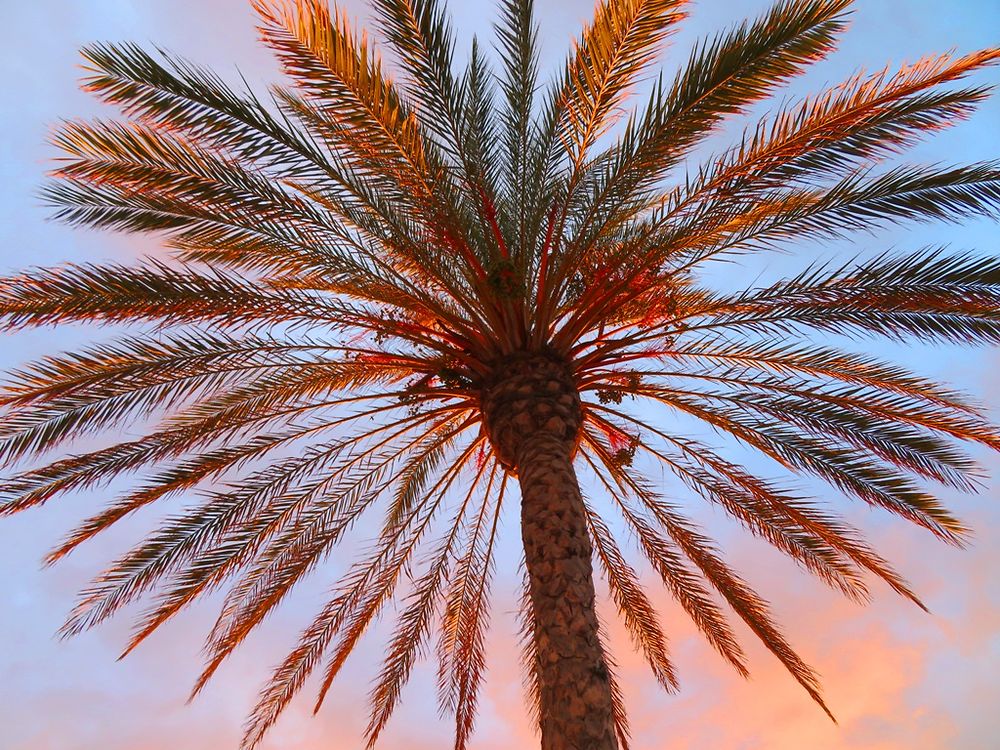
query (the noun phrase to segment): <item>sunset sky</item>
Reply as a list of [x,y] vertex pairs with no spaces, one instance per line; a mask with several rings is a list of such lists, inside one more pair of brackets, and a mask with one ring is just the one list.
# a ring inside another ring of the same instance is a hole
[[[993,750],[1000,727],[1000,456],[974,451],[990,474],[980,495],[943,494],[976,534],[970,550],[949,549],[925,532],[850,503],[816,484],[806,485],[868,531],[879,549],[906,574],[932,611],[929,616],[874,583],[875,602],[864,608],[846,601],[685,495],[691,514],[714,534],[728,557],[770,599],[794,646],[821,674],[828,704],[841,722],[835,726],[744,628],[738,628],[751,657],[751,680],[742,680],[712,650],[649,574],[650,594],[660,606],[682,688],[676,696],[660,691],[609,608],[603,610],[629,704],[635,750]],[[246,644],[193,704],[184,703],[200,667],[200,650],[220,597],[202,603],[172,621],[125,660],[115,661],[131,627],[127,616],[67,642],[54,637],[80,587],[154,523],[162,510],[133,517],[51,569],[41,569],[41,556],[78,520],[108,501],[115,488],[57,499],[42,508],[0,522],[0,750],[234,750],[258,688],[312,615],[325,591],[349,561],[351,549],[340,549]],[[1,0],[0,73],[4,82],[0,125],[0,275],[31,265],[128,259],[160,252],[152,239],[74,230],[49,222],[36,194],[53,153],[45,134],[62,118],[113,114],[78,89],[80,47],[87,42],[128,40],[173,50],[238,82],[240,72],[259,92],[279,74],[257,39],[247,0]],[[860,68],[873,71],[933,52],[966,52],[1000,43],[1000,0],[857,0],[852,24],[839,50],[788,89],[788,98],[839,82]],[[497,572],[487,678],[473,748],[538,747],[523,705],[514,619],[519,557],[516,508],[509,506]],[[363,640],[317,717],[312,717],[312,682],[263,743],[266,750],[351,750],[363,746],[367,692],[387,629],[383,624]],[[746,258],[712,273],[719,284],[732,285],[794,273],[813,261],[893,248],[912,250],[939,244],[998,253],[997,224],[972,220],[961,226],[911,225],[835,243],[805,244],[787,257]],[[1000,351],[884,345],[871,350],[948,381],[992,406],[993,420],[1000,421]],[[395,750],[451,747],[452,720],[438,716],[432,662],[418,669],[379,747]],[[995,96],[970,120],[928,139],[909,159],[926,164],[1000,159],[1000,96]],[[695,40],[763,11],[765,0],[697,0],[686,23],[659,59],[670,77]],[[543,44],[543,72],[554,73],[578,29],[591,15],[593,0],[536,0]],[[0,367],[5,369],[89,339],[84,327],[10,335],[0,342]],[[492,0],[451,0],[458,39],[490,40],[495,11]],[[363,21],[366,0],[346,0],[342,5]],[[1000,67],[976,76],[978,83],[1000,82]]]

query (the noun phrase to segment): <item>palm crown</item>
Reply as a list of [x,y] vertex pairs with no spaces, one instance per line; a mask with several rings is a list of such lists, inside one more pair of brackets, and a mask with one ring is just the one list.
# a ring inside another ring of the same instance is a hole
[[[1000,341],[1000,261],[938,248],[822,267],[762,288],[724,294],[701,285],[698,271],[713,259],[905,220],[956,220],[1000,210],[1000,165],[879,167],[888,158],[969,114],[988,92],[965,76],[1000,59],[1000,50],[927,58],[898,70],[858,75],[823,93],[777,109],[699,169],[685,171],[685,159],[730,116],[739,115],[831,51],[844,26],[848,0],[783,0],[762,17],[699,44],[674,78],[657,80],[647,101],[611,134],[630,89],[683,16],[683,0],[602,1],[555,82],[540,95],[531,0],[501,0],[497,75],[476,43],[459,74],[447,16],[435,0],[374,0],[381,36],[406,76],[392,83],[371,42],[320,0],[255,1],[262,35],[292,81],[264,102],[181,60],[128,45],[88,46],[86,89],[123,109],[126,121],[67,122],[54,137],[64,156],[45,195],[64,222],[166,236],[171,258],[130,265],[69,265],[0,279],[0,314],[8,329],[82,321],[145,326],[124,338],[41,360],[16,372],[3,398],[0,456],[11,463],[46,454],[72,440],[132,423],[146,425],[143,437],[23,468],[3,485],[0,513],[15,513],[61,494],[143,472],[132,489],[74,530],[47,558],[52,563],[135,510],[173,494],[199,489],[199,499],[110,566],[83,593],[63,630],[75,634],[153,592],[126,651],[199,596],[229,585],[196,692],[248,634],[367,512],[382,531],[343,578],[263,692],[244,740],[253,747],[324,656],[320,701],[360,636],[413,570],[372,698],[369,739],[377,738],[423,645],[437,628],[441,704],[457,716],[457,747],[466,746],[482,673],[498,517],[515,481],[529,482],[517,435],[520,413],[538,407],[606,493],[581,511],[593,553],[625,624],[664,688],[676,685],[657,613],[612,533],[622,525],[714,648],[744,675],[744,658],[713,589],[822,705],[815,676],[774,626],[765,602],[727,565],[714,545],[642,472],[661,464],[695,492],[849,597],[866,599],[865,571],[920,604],[905,582],[847,523],[821,506],[642,415],[651,401],[703,421],[796,472],[818,476],[846,494],[904,517],[956,545],[967,530],[924,488],[922,479],[969,490],[976,470],[955,439],[1000,447],[997,433],[961,395],[891,363],[807,340],[812,332],[987,344]],[[538,698],[537,602],[524,596],[528,678]],[[608,676],[619,742],[628,737],[620,695]],[[551,385],[552,403],[521,389],[525,378]]]

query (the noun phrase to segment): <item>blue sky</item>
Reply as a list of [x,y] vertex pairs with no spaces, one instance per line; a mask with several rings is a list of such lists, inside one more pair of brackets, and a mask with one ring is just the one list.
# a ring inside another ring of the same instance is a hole
[[[776,750],[796,748],[890,750],[987,750],[1000,732],[998,671],[1000,667],[1000,510],[996,505],[1000,460],[981,455],[993,474],[983,495],[947,497],[976,530],[976,542],[969,551],[948,550],[920,532],[857,509],[850,510],[926,597],[933,614],[925,615],[879,588],[876,603],[864,610],[840,601],[710,513],[699,511],[731,555],[773,600],[794,642],[821,673],[840,726],[834,728],[767,656],[752,649],[754,680],[743,682],[715,657],[658,589],[683,685],[680,696],[659,695],[621,637],[617,654],[629,686],[637,748]],[[46,507],[0,524],[0,750],[159,750],[174,746],[197,750],[234,747],[257,687],[310,614],[323,581],[307,587],[263,627],[192,706],[183,702],[199,667],[199,649],[214,612],[206,605],[182,616],[122,663],[114,661],[130,625],[125,618],[65,643],[53,637],[79,587],[155,520],[156,513],[139,515],[54,568],[41,571],[39,560],[52,543],[83,514],[111,498],[106,492],[62,498]],[[60,118],[110,114],[77,89],[79,47],[92,40],[129,40],[160,45],[214,68],[234,81],[237,69],[260,89],[277,75],[274,63],[257,44],[249,4],[241,0],[7,0],[0,36],[0,71],[6,90],[0,106],[0,263],[5,274],[29,265],[131,258],[159,252],[154,240],[69,229],[49,222],[35,194],[53,153],[44,136]],[[856,70],[910,62],[929,52],[963,52],[1000,43],[1000,0],[969,0],[948,4],[919,0],[858,0],[851,27],[839,51],[788,90],[795,96],[841,80]],[[942,243],[996,254],[996,225],[972,220],[963,226],[910,225],[840,243],[804,244],[789,255],[748,258],[714,272],[720,285],[789,274],[813,261],[897,247],[904,250]],[[356,748],[363,728],[363,687],[373,674],[384,629],[365,641],[321,715],[309,718],[309,696],[295,704],[275,730],[266,748]],[[523,718],[510,617],[515,577],[500,575],[491,645],[491,675],[475,745],[485,750],[532,742]],[[1000,355],[995,351],[921,347],[882,347],[880,352],[978,395],[1000,419]],[[1000,158],[1000,98],[994,98],[974,117],[914,150],[910,161],[955,163]],[[439,747],[448,741],[451,725],[436,718],[431,672],[421,671],[384,740],[386,748]],[[661,59],[670,75],[695,39],[766,8],[759,0],[701,1]],[[544,47],[543,70],[554,71],[573,36],[592,11],[590,0],[537,0]],[[93,333],[77,328],[7,336],[0,351],[4,368],[87,340]],[[490,39],[491,2],[452,2],[459,39]],[[516,528],[509,518],[501,572],[517,567]],[[349,550],[317,576],[328,581]],[[363,20],[364,0],[353,0],[346,6]],[[1000,75],[994,68],[976,79],[996,83]]]

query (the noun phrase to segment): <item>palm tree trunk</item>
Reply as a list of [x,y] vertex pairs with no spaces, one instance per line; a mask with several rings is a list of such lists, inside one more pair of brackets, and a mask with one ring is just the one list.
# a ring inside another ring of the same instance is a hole
[[518,459],[518,476],[522,495],[521,520],[531,602],[534,614],[534,632],[541,713],[542,750],[613,750],[617,748],[607,667],[599,638],[591,560],[592,548],[586,525],[583,502],[571,458],[572,446],[544,432],[524,441]]
[[496,376],[483,389],[483,410],[487,432],[502,463],[518,476],[522,498],[522,533],[534,621],[535,664],[539,688],[542,750],[618,750],[609,675],[599,638],[592,570],[592,551],[581,494],[572,459],[582,422],[580,400],[570,368],[558,358],[545,354],[526,354],[513,356],[498,366]]

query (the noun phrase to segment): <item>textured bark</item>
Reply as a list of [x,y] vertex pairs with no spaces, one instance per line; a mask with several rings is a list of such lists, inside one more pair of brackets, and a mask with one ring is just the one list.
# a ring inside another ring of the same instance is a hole
[[582,498],[572,462],[581,425],[580,399],[569,369],[555,357],[521,355],[503,363],[482,396],[488,434],[503,463],[518,476],[522,498],[522,532],[535,624],[534,632],[541,711],[542,750],[617,750],[608,672],[598,634],[592,567],[592,553]]

